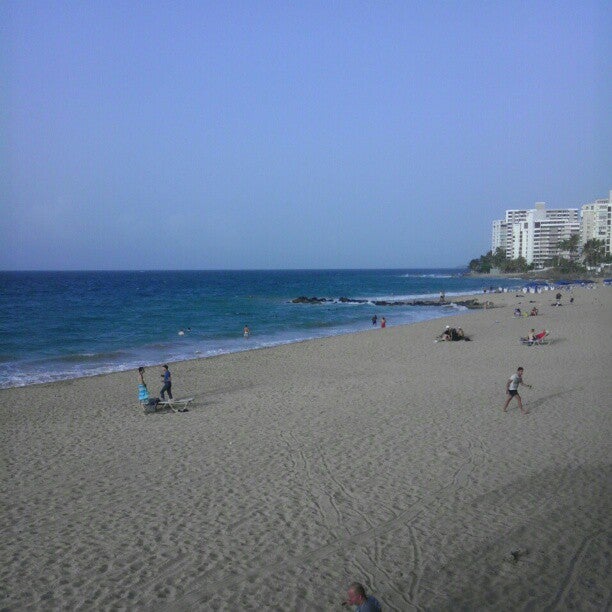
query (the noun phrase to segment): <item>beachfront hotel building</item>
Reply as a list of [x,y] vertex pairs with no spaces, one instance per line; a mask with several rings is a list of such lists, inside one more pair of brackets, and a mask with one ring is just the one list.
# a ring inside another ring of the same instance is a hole
[[506,210],[505,216],[504,220],[497,220],[493,221],[492,236],[492,251],[494,252],[499,246],[505,251],[506,257],[510,259],[518,257],[518,255],[514,255],[515,251],[520,250],[520,248],[515,248],[514,239],[515,232],[519,232],[520,229],[519,224],[525,221],[527,217],[528,209],[522,210]]
[[588,240],[593,239],[602,240],[605,244],[605,251],[606,255],[610,255],[611,251],[611,231],[612,209],[612,189],[608,198],[598,199],[594,202],[582,206],[582,216],[580,238],[580,244],[583,246]]
[[506,210],[504,220],[493,220],[492,237],[492,251],[500,247],[504,249],[507,258],[512,259],[523,257],[529,265],[533,263],[536,267],[543,267],[548,260],[559,255],[565,255],[558,246],[559,242],[568,239],[573,235],[580,235],[580,221],[578,209],[553,209],[547,210],[544,202],[537,202],[534,209],[522,209]]

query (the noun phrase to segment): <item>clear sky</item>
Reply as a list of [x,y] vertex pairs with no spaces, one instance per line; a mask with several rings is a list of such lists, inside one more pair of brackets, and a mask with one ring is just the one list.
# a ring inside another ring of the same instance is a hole
[[0,269],[174,269],[418,267],[459,266],[490,249],[491,222],[509,208],[527,208],[542,200],[550,207],[580,207],[612,190],[611,52],[612,4],[608,1],[332,1],[263,1],[73,2],[5,0],[0,5]]

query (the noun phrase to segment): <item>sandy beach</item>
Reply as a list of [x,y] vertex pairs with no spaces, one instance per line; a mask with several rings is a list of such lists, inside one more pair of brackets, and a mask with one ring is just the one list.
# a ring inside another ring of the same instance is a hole
[[[611,439],[612,288],[574,289],[575,303],[552,307],[554,292],[516,297],[515,293],[487,295],[498,307],[408,326],[394,327],[171,365],[175,397],[196,397],[189,412],[144,414],[137,401],[137,373],[128,372],[0,391],[2,458],[2,570],[0,610],[339,610],[348,582],[361,580],[388,610],[607,610],[612,604],[610,572],[612,498]],[[521,414],[514,401],[504,414],[505,382],[520,365],[533,389],[520,388],[528,415]],[[552,342],[546,346],[524,347],[518,340],[532,327],[550,330]],[[472,342],[433,342],[446,324],[462,327]],[[513,318],[513,308],[531,309],[532,299],[541,311],[537,318]],[[149,368],[144,375],[151,390],[159,390],[161,368]]]

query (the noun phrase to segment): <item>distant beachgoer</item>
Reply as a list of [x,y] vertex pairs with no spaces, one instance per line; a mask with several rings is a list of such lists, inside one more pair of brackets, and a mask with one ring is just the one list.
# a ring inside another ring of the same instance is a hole
[[138,378],[139,382],[138,389],[139,396],[138,398],[140,402],[145,401],[149,399],[148,391],[144,377],[145,367],[138,367]]
[[377,315],[375,314],[372,318],[372,325],[375,326],[376,326],[377,322]]
[[245,325],[243,329],[243,334],[244,338],[249,338],[250,334],[250,330],[248,326],[249,325]]
[[180,329],[178,333],[179,336],[184,336],[185,334],[184,330],[182,329]]
[[384,317],[382,317],[381,322],[381,328],[386,328],[386,318]]
[[365,588],[361,583],[355,582],[348,586],[346,601],[341,602],[343,606],[355,605],[355,612],[381,612],[382,608],[380,603],[374,596],[366,594]]
[[443,291],[441,291],[440,296],[440,302],[444,302],[445,300],[445,292]]
[[450,341],[452,337],[451,334],[451,328],[448,324],[442,333],[439,337],[441,341]]
[[160,394],[162,400],[165,400],[165,392],[167,392],[169,399],[173,399],[171,390],[172,384],[171,377],[171,373],[169,370],[168,365],[163,365],[164,370],[161,375],[164,383],[161,389]]
[[534,306],[531,311],[530,316],[536,316],[538,315],[538,311],[537,307]]
[[457,327],[456,334],[458,339],[461,340],[465,338],[465,336],[464,332],[460,326],[458,329]]
[[572,295],[570,298],[570,303],[573,303],[574,302],[574,298]]
[[527,341],[533,342],[535,339],[535,330],[533,327],[528,334],[527,339],[529,340]]
[[515,397],[517,398],[519,407],[523,414],[529,413],[523,409],[522,399],[518,392],[518,389],[521,384],[532,388],[532,386],[524,382],[522,378],[524,370],[524,367],[519,367],[516,373],[509,378],[506,384],[506,390],[507,398],[502,410],[506,413],[510,401]]
[[521,309],[517,307],[514,311],[514,315],[515,317],[519,317],[523,315],[522,314]]

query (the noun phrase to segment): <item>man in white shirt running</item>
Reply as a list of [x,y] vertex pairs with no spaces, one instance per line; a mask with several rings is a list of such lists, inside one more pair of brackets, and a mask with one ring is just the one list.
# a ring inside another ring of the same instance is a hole
[[509,378],[506,384],[506,390],[507,398],[502,410],[506,412],[509,404],[513,397],[517,397],[519,408],[524,415],[529,413],[523,409],[522,399],[518,392],[518,388],[521,384],[531,388],[533,387],[523,381],[522,376],[524,371],[524,367],[519,367],[516,373]]

